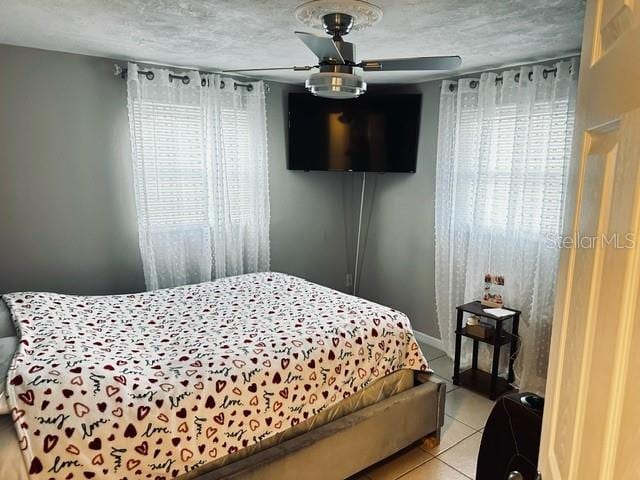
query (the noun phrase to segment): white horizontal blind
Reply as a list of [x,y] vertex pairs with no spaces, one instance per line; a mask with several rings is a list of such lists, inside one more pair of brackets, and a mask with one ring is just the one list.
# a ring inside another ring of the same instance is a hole
[[204,153],[203,122],[203,112],[200,106],[181,105],[142,100],[133,102],[133,134],[138,153],[138,160],[136,167],[137,188],[145,193],[145,207],[140,212],[140,221],[145,223],[148,228],[181,228],[185,226],[199,226],[208,224],[208,194],[206,158]]
[[459,140],[457,189],[464,198],[458,200],[468,205],[467,214],[461,218],[471,226],[494,230],[516,229],[533,234],[558,234],[560,231],[567,171],[574,117],[569,98],[552,98],[542,95],[523,106],[512,90],[533,88],[528,78],[525,85],[491,89],[496,101],[489,107],[477,104],[481,86],[473,88],[461,84],[461,102],[457,136]]
[[201,78],[198,72],[187,72],[188,83],[170,76],[168,71],[153,69],[154,80],[138,74],[138,66],[130,63],[128,78],[129,112],[140,242],[147,287],[151,289],[204,281],[222,276],[269,269],[268,229],[269,223],[266,130],[264,91],[261,83],[253,83],[251,89],[223,89],[224,82],[215,74]]
[[230,220],[236,223],[249,219],[252,213],[251,190],[252,182],[246,180],[252,178],[249,143],[250,139],[249,126],[249,114],[245,107],[235,108],[223,107],[220,112],[222,128],[221,129],[223,154],[225,158],[232,159],[227,165],[227,183],[229,202],[234,207],[230,212]]
[[[436,186],[436,300],[441,337],[450,355],[453,350],[455,319],[453,313],[456,305],[481,298],[485,272],[505,275],[504,297],[506,305],[523,311],[521,328],[522,348],[518,358],[517,371],[520,387],[538,392],[544,390],[557,268],[559,253],[554,242],[562,231],[562,221],[574,126],[577,60],[559,62],[552,67],[540,65],[502,73],[500,80],[495,73],[485,73],[478,79],[462,79],[455,82],[445,81],[441,90]],[[488,361],[488,352],[481,353],[481,364]]]

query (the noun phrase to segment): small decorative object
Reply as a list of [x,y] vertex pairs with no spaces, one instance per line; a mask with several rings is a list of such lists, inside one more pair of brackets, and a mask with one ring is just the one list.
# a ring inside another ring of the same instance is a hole
[[504,277],[501,275],[493,275],[490,273],[486,273],[484,280],[485,284],[483,297],[481,302],[483,306],[495,307],[499,308],[503,306],[504,302],[502,292],[504,285]]
[[494,335],[495,329],[491,326],[484,323],[480,323],[473,325],[467,324],[466,331],[468,334],[482,339],[488,339]]
[[488,338],[492,336],[494,332],[494,328],[490,325],[482,322],[478,316],[474,315],[470,315],[466,321],[466,332],[471,335],[479,337],[484,339]]
[[470,315],[467,319],[466,323],[467,325],[468,326],[472,326],[479,325],[480,321],[480,320],[477,316],[473,315]]

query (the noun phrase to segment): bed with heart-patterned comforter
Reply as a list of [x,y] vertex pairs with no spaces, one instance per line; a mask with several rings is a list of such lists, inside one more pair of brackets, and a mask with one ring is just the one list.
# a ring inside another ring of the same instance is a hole
[[31,479],[142,478],[162,479],[179,476],[293,426],[366,387],[374,381],[399,369],[427,370],[427,364],[415,340],[407,317],[400,312],[280,273],[259,273],[227,278],[201,284],[130,295],[106,296],[71,296],[48,293],[18,293],[3,295],[22,338],[8,377],[9,404]]

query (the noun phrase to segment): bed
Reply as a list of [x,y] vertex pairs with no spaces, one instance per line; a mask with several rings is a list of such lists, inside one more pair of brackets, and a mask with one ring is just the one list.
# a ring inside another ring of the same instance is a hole
[[430,433],[437,436],[443,420],[444,387],[430,380],[428,366],[413,336],[408,319],[400,312],[280,273],[260,273],[227,278],[201,284],[130,295],[85,297],[32,292],[3,295],[21,339],[6,380],[10,414],[0,418],[0,475],[3,479],[76,478],[302,478],[345,478]]

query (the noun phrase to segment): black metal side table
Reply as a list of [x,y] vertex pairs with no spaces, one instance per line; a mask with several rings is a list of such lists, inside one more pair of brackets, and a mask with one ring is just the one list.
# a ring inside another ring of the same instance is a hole
[[[515,379],[513,367],[518,345],[518,329],[521,312],[513,309],[508,309],[514,313],[508,316],[497,317],[485,312],[483,307],[480,301],[476,301],[456,307],[457,313],[457,320],[453,383],[470,389],[487,396],[492,400],[514,389],[510,385]],[[494,336],[483,338],[469,333],[463,323],[463,313],[467,313],[494,321],[495,325]],[[490,374],[478,369],[478,351],[479,341],[493,346],[493,353],[492,370]],[[461,351],[462,337],[472,338],[473,343],[472,367],[460,373]],[[501,347],[510,343],[510,356],[508,372],[508,378],[499,377],[498,373]],[[512,320],[511,333],[505,331],[502,323],[507,320]]]

